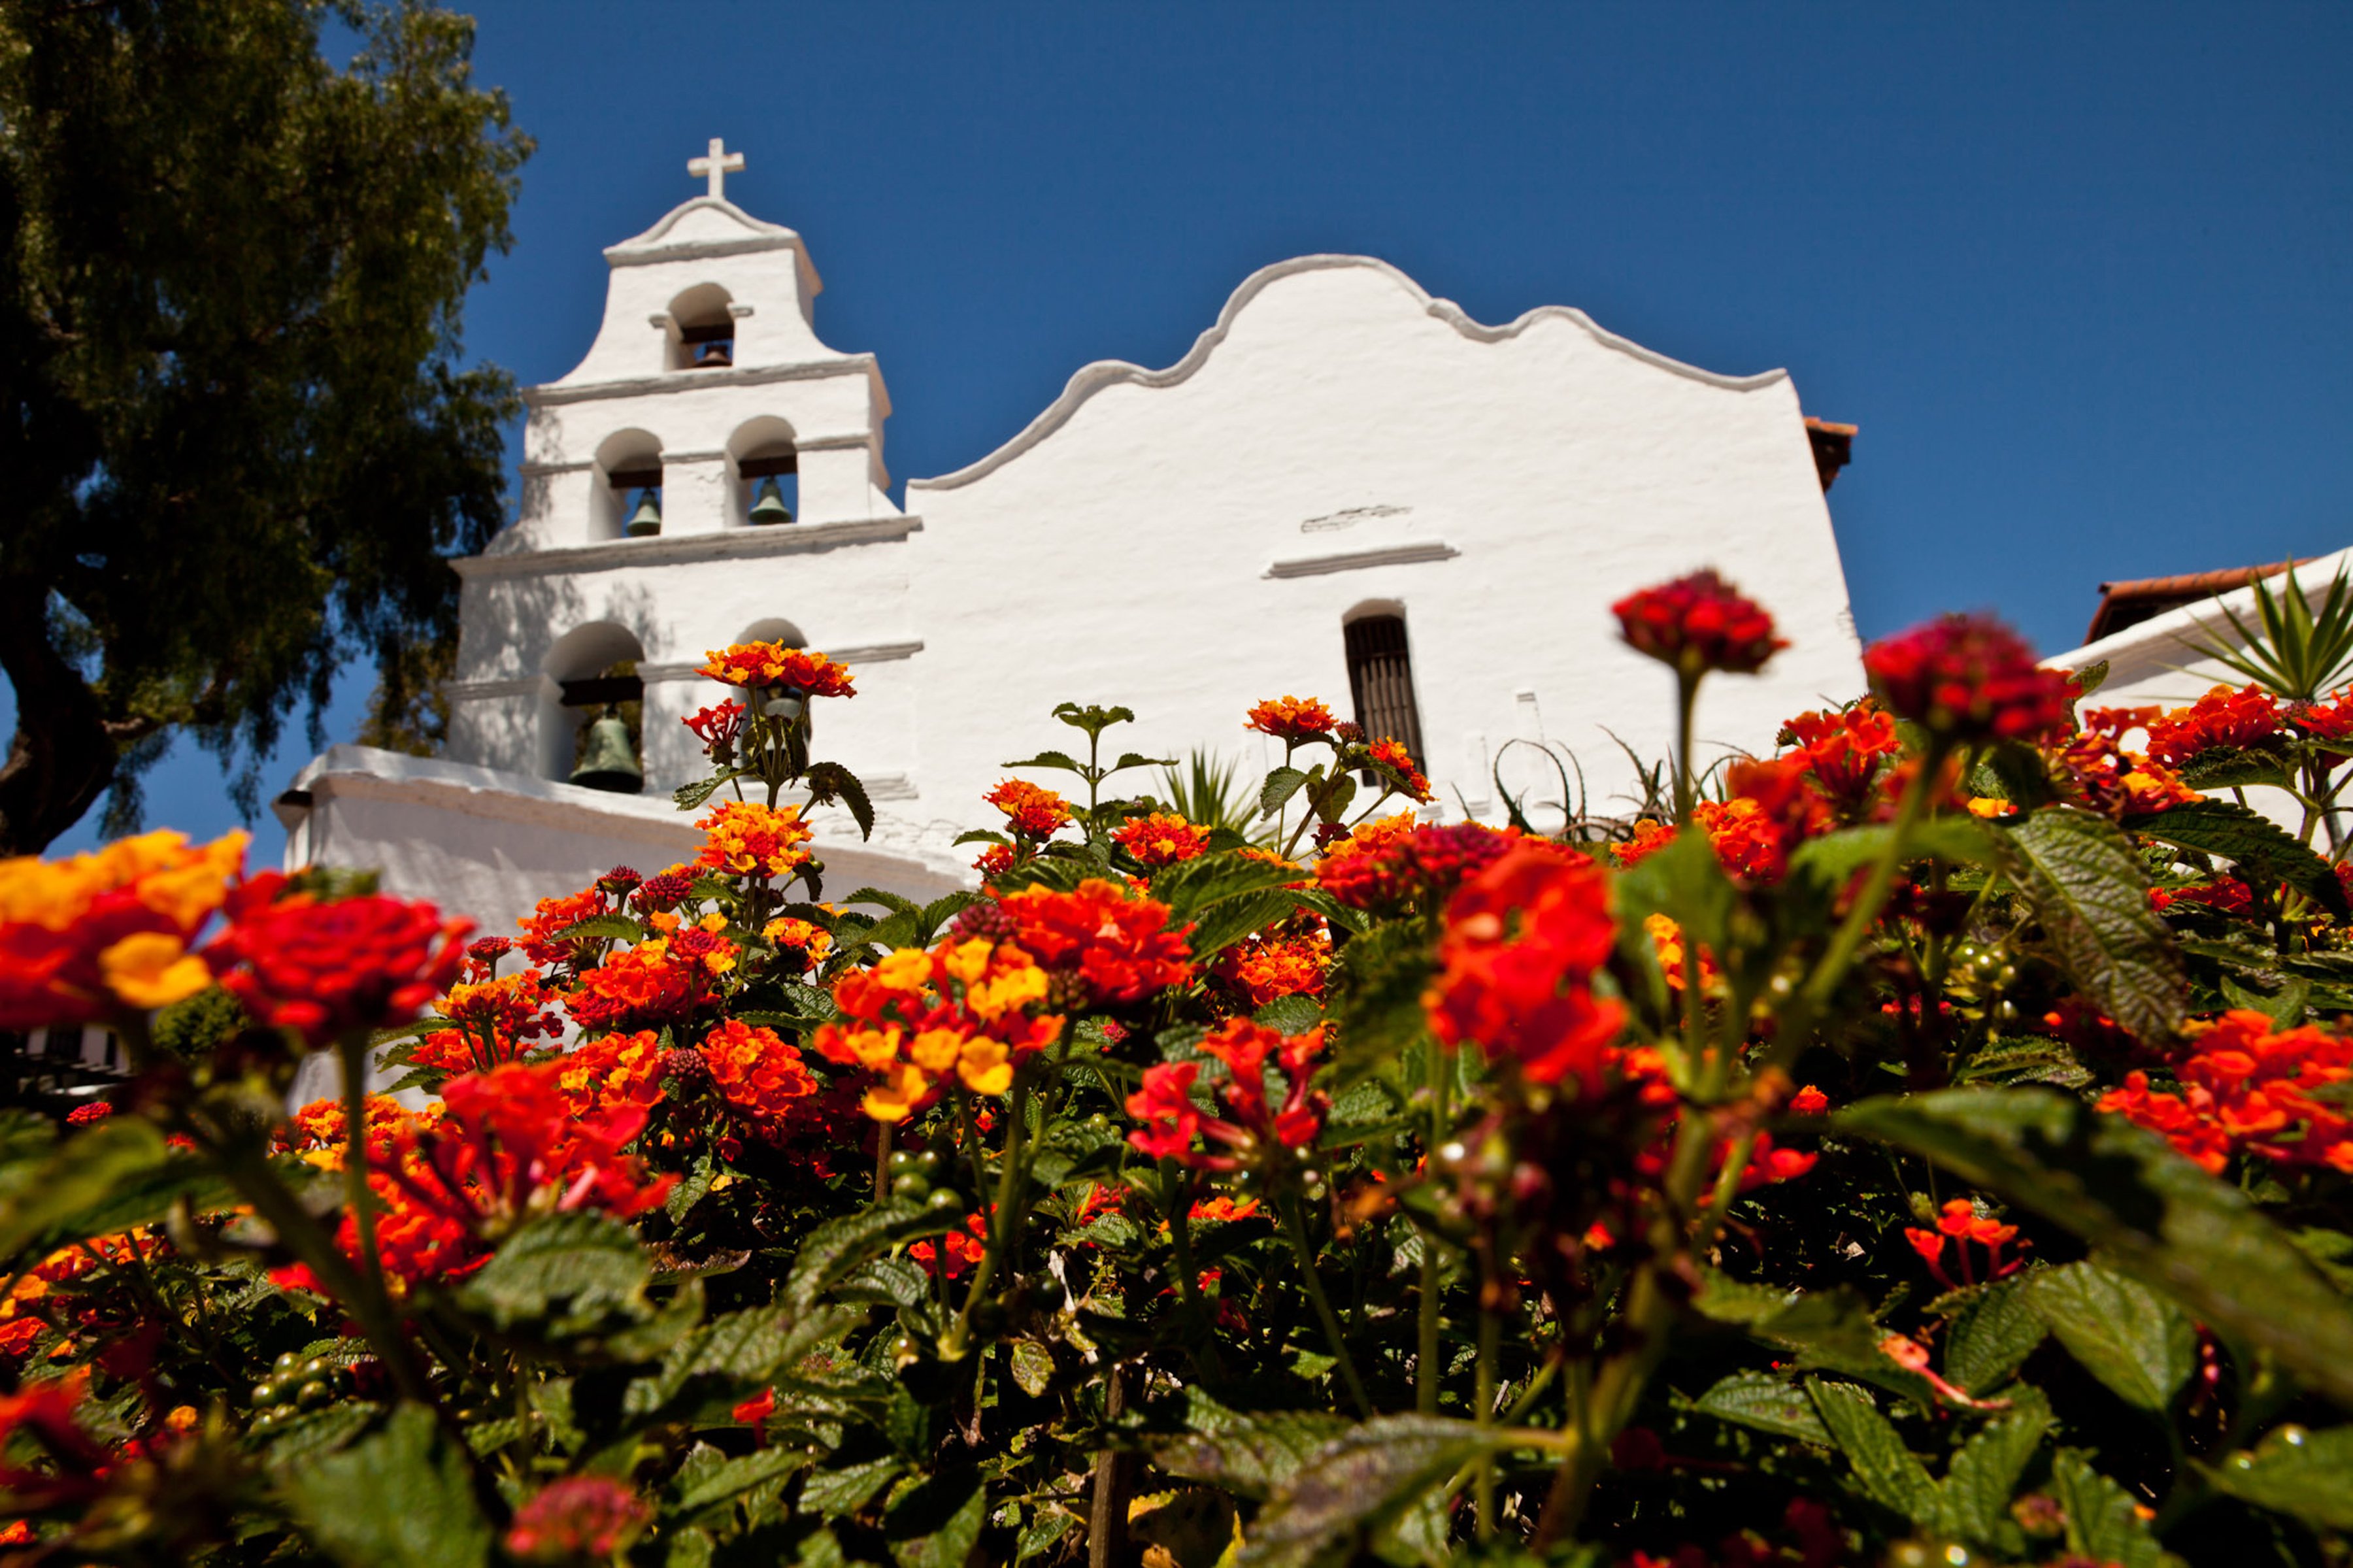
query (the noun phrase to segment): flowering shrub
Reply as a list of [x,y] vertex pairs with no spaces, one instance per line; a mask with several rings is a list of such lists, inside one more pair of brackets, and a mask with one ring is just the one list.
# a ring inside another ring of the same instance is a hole
[[[109,1099],[0,1120],[0,1562],[1050,1564],[1712,1564],[2345,1563],[2353,1542],[2353,914],[2336,834],[2353,692],[2223,689],[2179,711],[2087,708],[2101,671],[2050,672],[1997,623],[1949,616],[1869,650],[1870,696],[1788,719],[1769,754],[1696,766],[1688,716],[1701,685],[1762,668],[1783,644],[1767,609],[1705,573],[1623,600],[1625,639],[1663,664],[1682,736],[1634,821],[1573,816],[1574,835],[1444,820],[1409,750],[1293,695],[1257,703],[1236,724],[1282,744],[1250,837],[1120,786],[1161,760],[1104,748],[1126,710],[1064,705],[1085,747],[1039,752],[988,793],[980,888],[921,905],[869,889],[821,902],[826,812],[872,824],[855,775],[808,755],[808,705],[854,695],[838,663],[765,644],[713,651],[702,672],[737,693],[687,718],[711,771],[677,795],[704,836],[689,864],[613,871],[491,936],[343,875],[245,872],[242,843],[148,835],[73,860],[0,862],[0,1024],[111,1027],[132,1069]],[[338,1098],[287,1110],[295,1068],[316,1050],[345,1068]],[[2229,795],[2253,788],[2297,805],[2290,832]]]

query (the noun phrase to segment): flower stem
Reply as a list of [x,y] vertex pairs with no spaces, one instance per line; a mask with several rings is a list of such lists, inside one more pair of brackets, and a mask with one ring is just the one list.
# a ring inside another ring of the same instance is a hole
[[1295,1194],[1285,1192],[1278,1204],[1284,1229],[1299,1266],[1304,1288],[1315,1310],[1344,1380],[1363,1418],[1371,1419],[1376,1413],[1352,1361],[1337,1319],[1322,1287]]
[[386,1293],[378,1246],[372,1193],[367,1181],[367,1151],[364,1124],[367,1048],[365,1034],[354,1032],[343,1035],[338,1042],[341,1058],[344,1120],[346,1201],[353,1215],[360,1253],[360,1267],[369,1289],[380,1297]]
[[[1425,1228],[1420,1234],[1421,1250],[1417,1307],[1416,1408],[1421,1415],[1435,1415],[1439,1409],[1440,1390],[1441,1267],[1436,1234]],[[1431,1098],[1430,1131],[1425,1146],[1424,1172],[1451,1131],[1450,1101],[1452,1075],[1450,1057],[1432,1040],[1425,1045],[1429,1057],[1426,1083]]]
[[1002,1260],[1014,1244],[1018,1217],[1016,1210],[1021,1185],[1023,1142],[1029,1089],[1027,1074],[1017,1073],[1007,1117],[1007,1136],[996,1193],[988,1213],[984,1254],[976,1268],[964,1307],[941,1348],[944,1360],[959,1359],[970,1343],[972,1318],[995,1278]]
[[[1475,1376],[1474,1421],[1482,1428],[1493,1425],[1497,1358],[1499,1352],[1501,1314],[1489,1303],[1495,1285],[1491,1272],[1482,1283]],[[1482,1453],[1475,1469],[1476,1527],[1480,1541],[1491,1540],[1494,1534],[1495,1459],[1493,1451]]]

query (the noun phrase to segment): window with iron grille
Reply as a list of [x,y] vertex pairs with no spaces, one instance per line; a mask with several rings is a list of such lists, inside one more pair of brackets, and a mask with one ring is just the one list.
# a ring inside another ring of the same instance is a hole
[[1344,625],[1345,644],[1356,721],[1364,729],[1367,741],[1391,737],[1403,742],[1419,764],[1424,761],[1404,619],[1397,615],[1361,616]]

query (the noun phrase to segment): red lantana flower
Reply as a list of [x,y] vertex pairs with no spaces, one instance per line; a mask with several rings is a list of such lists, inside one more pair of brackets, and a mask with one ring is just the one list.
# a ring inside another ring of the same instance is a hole
[[1290,746],[1311,741],[1330,741],[1335,725],[1335,716],[1321,700],[1314,699],[1302,700],[1287,695],[1282,698],[1261,701],[1250,710],[1245,728],[1282,741]]
[[715,760],[723,761],[732,755],[745,721],[746,710],[744,704],[731,700],[702,709],[681,721],[702,743],[707,753]]
[[1588,857],[1524,848],[1509,854],[1463,886],[1447,907],[1439,951],[1440,973],[1423,1000],[1433,1034],[1450,1050],[1474,1042],[1534,1082],[1555,1084],[1573,1079],[1583,1093],[1597,1093],[1618,1058],[1614,1044],[1625,1020],[1621,1005],[1593,994],[1591,976],[1609,958],[1616,941],[1606,876]]
[[1711,670],[1755,674],[1787,641],[1778,637],[1771,616],[1710,569],[1628,595],[1610,606],[1628,645],[1694,679]]
[[852,678],[846,668],[820,653],[768,643],[753,643],[707,652],[707,662],[697,673],[732,686],[759,689],[794,689],[812,697],[853,697]]
[[142,1012],[179,1001],[206,988],[213,979],[206,963],[188,952],[201,929],[231,895],[248,838],[235,832],[207,846],[193,847],[177,832],[161,831],[119,839],[97,851],[52,862],[30,856],[0,860],[0,1028],[21,1029],[97,1021],[118,1010]]
[[307,892],[282,893],[287,879],[274,872],[252,879],[233,900],[234,922],[204,953],[220,980],[253,1017],[269,1026],[293,1030],[315,1049],[348,1031],[374,1029],[406,1021],[457,977],[473,921],[443,918],[432,905],[373,895],[324,901]]
[[[1324,1037],[1321,1028],[1289,1037],[1246,1019],[1229,1019],[1202,1040],[1200,1048],[1229,1069],[1215,1091],[1227,1115],[1208,1116],[1191,1096],[1201,1068],[1198,1062],[1161,1063],[1146,1069],[1141,1089],[1127,1099],[1127,1110],[1145,1124],[1128,1135],[1130,1143],[1144,1153],[1201,1169],[1229,1171],[1291,1151],[1310,1150],[1320,1132],[1327,1101],[1309,1088]],[[1269,1099],[1266,1075],[1271,1065],[1284,1084],[1281,1101]],[[1196,1147],[1200,1137],[1224,1147],[1226,1153]]]
[[2065,674],[2038,667],[2032,649],[2010,629],[1989,616],[1951,614],[1873,645],[1864,654],[1865,670],[1890,710],[1941,737],[1966,742],[1996,739],[2036,739],[2066,725],[2072,690]]
[[1073,820],[1069,802],[1059,794],[1022,780],[1014,779],[1002,782],[985,796],[987,802],[1005,814],[1010,830],[1024,837],[1037,839],[1049,837]]
[[2353,1118],[2337,1094],[2353,1077],[2353,1043],[2312,1026],[2279,1031],[2264,1014],[2233,1009],[2199,1034],[2175,1067],[2179,1093],[2155,1090],[2145,1071],[2128,1072],[2124,1086],[2103,1096],[2097,1107],[2158,1132],[2210,1172],[2220,1173],[2234,1155],[2246,1152],[2287,1166],[2321,1167],[2353,1174]]
[[652,1510],[621,1481],[607,1476],[586,1475],[565,1478],[551,1483],[521,1507],[504,1542],[507,1552],[527,1562],[551,1563],[610,1561],[635,1539],[652,1520]]
[[[1955,1198],[1945,1202],[1934,1228],[1905,1227],[1905,1237],[1939,1284],[1948,1290],[1978,1282],[1980,1276],[1968,1247],[1973,1244],[1985,1249],[1987,1258],[1982,1278],[1989,1281],[2007,1277],[2022,1266],[2023,1258],[2002,1259],[2002,1248],[2017,1239],[2018,1226],[1978,1215],[1969,1199]],[[1957,1281],[1945,1268],[1943,1260],[1948,1243],[1957,1256]]]
[[2208,750],[2218,748],[2242,749],[2259,743],[2278,732],[2282,717],[2276,699],[2254,684],[2235,691],[2227,686],[2216,685],[2191,705],[2146,718],[2148,754],[2159,762],[2179,764]]
[[1047,969],[1077,983],[1092,1005],[1133,1003],[1166,986],[1188,984],[1194,975],[1185,939],[1190,926],[1168,931],[1169,907],[1113,881],[1090,879],[1071,893],[1032,885],[1003,898],[999,906],[1010,922],[1012,940]]
[[1426,803],[1432,798],[1429,779],[1419,768],[1412,755],[1403,742],[1394,739],[1385,738],[1372,741],[1366,749],[1372,761],[1397,776],[1396,790],[1417,803]]
[[1804,713],[1788,721],[1781,733],[1780,744],[1795,746],[1823,795],[1849,816],[1871,803],[1873,781],[1884,759],[1901,750],[1892,716],[1866,703],[1843,710]]
[[817,1094],[820,1085],[806,1066],[800,1050],[769,1029],[730,1019],[706,1034],[700,1047],[711,1072],[712,1084],[732,1109],[757,1130],[774,1135],[782,1132],[798,1107]]
[[1111,836],[1148,870],[1196,858],[1206,849],[1210,833],[1174,814],[1155,812],[1133,819]]
[[1288,994],[1322,995],[1325,984],[1325,971],[1333,954],[1328,938],[1319,935],[1282,938],[1255,938],[1223,950],[1215,963],[1216,975],[1240,992],[1253,1010]]

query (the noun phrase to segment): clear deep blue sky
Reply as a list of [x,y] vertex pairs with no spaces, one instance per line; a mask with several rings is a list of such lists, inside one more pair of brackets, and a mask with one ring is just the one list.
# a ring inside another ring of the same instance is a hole
[[[2234,565],[2353,544],[2353,5],[813,5],[484,0],[476,64],[538,142],[514,216],[515,246],[470,302],[468,348],[532,383],[568,371],[595,331],[607,271],[598,253],[698,190],[682,166],[715,133],[749,156],[729,195],[805,235],[826,281],[817,325],[833,347],[878,353],[895,404],[886,453],[895,479],[953,470],[1013,436],[1089,360],[1176,361],[1249,271],[1300,252],[1377,254],[1487,322],[1561,302],[1650,347],[1720,373],[1788,368],[1809,412],[1862,426],[1853,461],[1831,497],[1858,622],[1868,637],[1947,607],[1997,608],[2049,651],[2077,643],[2102,580]],[[151,779],[151,820],[210,832],[233,821],[214,763],[185,744]],[[270,793],[310,754],[298,734],[265,774]],[[329,727],[347,737],[368,681],[354,677]]]

